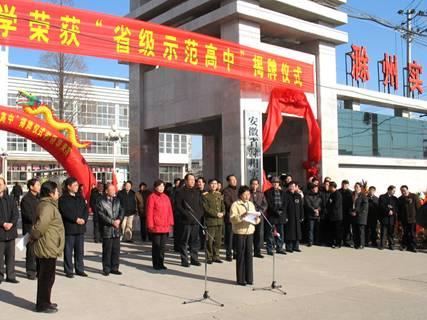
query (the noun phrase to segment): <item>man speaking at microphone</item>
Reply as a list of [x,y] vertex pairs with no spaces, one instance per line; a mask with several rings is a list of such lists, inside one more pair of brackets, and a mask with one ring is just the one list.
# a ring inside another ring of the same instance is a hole
[[179,249],[181,257],[181,265],[184,267],[189,267],[188,258],[188,244],[190,248],[191,265],[200,266],[201,264],[198,259],[198,252],[200,244],[199,233],[199,222],[204,213],[202,199],[202,195],[199,189],[195,188],[195,177],[192,173],[185,176],[185,186],[177,192],[176,199],[176,209],[181,219],[183,227],[181,237],[179,243]]

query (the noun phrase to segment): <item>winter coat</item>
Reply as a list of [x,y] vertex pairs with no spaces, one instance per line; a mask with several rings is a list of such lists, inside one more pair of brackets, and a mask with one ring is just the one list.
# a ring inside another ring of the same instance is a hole
[[[355,212],[356,215],[351,217],[351,222],[355,224],[363,225],[367,225],[368,211],[369,207],[368,200],[365,194],[364,193],[360,193],[357,198],[354,202],[354,209],[352,206],[352,212]],[[356,193],[353,193],[353,198],[355,194]]]
[[34,241],[33,248],[35,256],[39,258],[57,258],[61,256],[64,249],[65,241],[65,233],[62,218],[58,208],[58,202],[49,197],[42,197],[38,205],[36,211],[36,221],[33,227],[32,226],[31,237],[32,241]]
[[205,225],[209,227],[218,226],[222,226],[224,222],[224,217],[218,218],[217,214],[221,212],[225,214],[225,207],[222,194],[218,192],[209,192],[205,194],[204,193],[203,197],[204,217]]
[[280,207],[276,207],[274,200],[275,195],[274,194],[274,188],[271,188],[265,192],[265,196],[267,201],[268,206],[267,211],[267,217],[270,223],[273,224],[282,224],[286,223],[287,219],[287,204],[288,198],[287,200],[286,192],[279,190],[281,197],[282,206]]
[[[61,214],[64,223],[65,233],[67,235],[73,235],[82,234],[86,232],[86,224],[88,217],[88,212],[85,200],[83,197],[78,194],[72,196],[70,193],[66,192],[59,198],[59,210]],[[76,222],[77,218],[84,219],[85,223],[81,225]]]
[[342,220],[346,222],[351,222],[352,220],[351,212],[352,210],[353,200],[352,191],[348,189],[344,190],[345,189],[341,189],[337,190],[339,191],[342,197]]
[[124,210],[117,196],[110,200],[105,194],[100,199],[97,204],[97,212],[99,219],[100,224],[102,227],[102,238],[115,238],[120,237],[120,226],[117,230],[113,226],[114,221],[117,220],[123,221],[124,215]]
[[370,225],[376,225],[379,218],[379,199],[375,195],[371,197],[369,195],[368,198],[368,215],[367,224]]
[[[379,197],[379,219],[382,225],[394,225],[397,217],[398,209],[398,201],[397,197],[393,196],[389,196],[389,195],[390,194],[386,193]],[[390,213],[391,210],[391,215]]]
[[147,200],[146,220],[147,224],[147,228],[149,232],[154,233],[169,233],[170,229],[174,225],[174,221],[172,207],[171,202],[169,196],[164,193],[153,192],[149,196]]
[[34,196],[31,192],[27,192],[24,196],[21,201],[20,205],[21,211],[22,224],[23,232],[24,235],[31,232],[32,227],[36,221],[37,216],[36,215],[36,209],[38,204],[40,200],[38,196]]
[[[0,241],[6,241],[13,240],[17,238],[17,226],[19,215],[17,206],[14,198],[5,194],[0,198]],[[13,225],[10,230],[6,231],[3,226],[4,223],[12,223]]]
[[327,219],[332,222],[338,221],[342,221],[343,219],[343,213],[342,196],[340,192],[338,191],[334,191],[336,192],[330,194],[328,201],[326,205],[327,213]]
[[254,233],[255,229],[255,225],[252,224],[243,220],[242,215],[247,212],[252,212],[256,211],[254,204],[250,201],[245,202],[241,200],[236,200],[232,205],[230,209],[230,220],[232,224],[232,229],[234,234],[243,235],[250,235]]
[[253,192],[252,190],[251,193],[250,200],[254,203],[256,210],[256,211],[264,213],[266,213],[266,211],[268,207],[268,203],[266,198],[263,192],[259,191]]
[[204,214],[204,210],[202,200],[202,195],[199,189],[195,188],[189,188],[185,186],[177,191],[175,202],[177,212],[180,217],[180,222],[185,225],[196,225],[197,223],[194,218],[200,221]]
[[123,207],[125,217],[126,216],[131,216],[137,213],[137,207],[135,193],[132,189],[128,192],[124,189],[119,192],[118,192],[117,196],[119,199],[122,207]]
[[224,222],[227,223],[231,223],[230,218],[230,212],[232,204],[236,201],[239,200],[238,193],[238,188],[229,186],[223,190],[224,201],[225,207],[225,213]]
[[[305,217],[308,219],[315,220],[319,220],[322,213],[323,207],[324,209],[323,202],[323,201],[320,193],[314,193],[310,191],[311,192],[308,192],[304,198]],[[316,217],[314,209],[319,209],[319,215],[317,216]]]
[[292,241],[301,240],[302,236],[301,223],[304,219],[304,203],[303,199],[299,193],[293,193],[286,191],[287,200],[286,203],[286,215],[288,220],[284,226],[284,241]]
[[[144,192],[139,191],[135,193],[136,202],[137,212],[140,218],[145,218],[146,216],[146,202],[148,198],[146,198],[146,194],[143,194],[146,192]],[[148,197],[149,193],[147,196]]]
[[411,193],[406,197],[404,196],[399,197],[398,200],[398,213],[399,221],[403,224],[411,224],[416,223],[416,213],[420,205],[418,198],[415,194]]

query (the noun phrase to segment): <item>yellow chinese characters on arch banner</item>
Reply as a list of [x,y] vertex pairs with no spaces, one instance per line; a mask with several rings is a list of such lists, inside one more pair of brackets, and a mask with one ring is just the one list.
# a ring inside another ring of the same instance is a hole
[[62,6],[38,2],[21,0],[0,0],[0,44],[42,50],[100,57],[143,64],[156,65],[190,71],[200,72],[242,80],[295,89],[310,93],[314,93],[314,72],[313,65],[275,55],[220,39],[178,29],[132,19],[114,16]]

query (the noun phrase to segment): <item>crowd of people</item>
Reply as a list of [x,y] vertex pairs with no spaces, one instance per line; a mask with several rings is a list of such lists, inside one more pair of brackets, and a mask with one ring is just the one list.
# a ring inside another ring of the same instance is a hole
[[[376,197],[376,187],[355,183],[352,191],[347,180],[342,181],[340,190],[337,183],[326,177],[322,183],[315,177],[311,177],[305,186],[301,186],[288,175],[271,178],[272,187],[264,193],[260,188],[260,181],[252,179],[249,186],[239,185],[236,175],[228,175],[225,189],[217,178],[207,181],[190,173],[183,179],[175,179],[173,185],[157,179],[151,188],[142,182],[135,193],[132,181],[127,181],[119,192],[113,184],[98,183],[92,190],[89,203],[80,193],[78,181],[72,177],[65,179],[60,197],[58,185],[50,180],[41,184],[36,178],[27,182],[28,191],[20,200],[22,189],[10,196],[6,193],[6,181],[0,177],[0,282],[18,283],[15,272],[15,243],[20,206],[23,234],[29,237],[26,253],[26,271],[28,279],[38,279],[36,312],[56,313],[59,307],[51,301],[51,292],[54,281],[57,257],[64,255],[64,275],[69,278],[76,276],[87,277],[84,265],[84,237],[89,216],[93,214],[94,242],[102,242],[102,272],[103,276],[120,275],[120,245],[122,241],[134,242],[134,216],[139,215],[141,241],[152,241],[152,265],[155,270],[165,270],[165,250],[168,237],[173,230],[174,249],[179,255],[182,267],[200,266],[199,250],[206,249],[206,260],[208,264],[236,261],[236,275],[237,285],[253,285],[253,257],[263,259],[263,248],[268,255],[301,252],[301,244],[330,246],[335,249],[346,246],[361,250],[366,246],[394,250],[397,224],[401,227],[400,249],[416,252],[417,248],[415,237],[416,213],[420,205],[418,197],[405,185],[400,187],[401,196],[396,198],[396,186],[389,186],[383,195]],[[224,245],[225,256],[221,258],[220,251]],[[248,218],[255,213],[255,219]]]

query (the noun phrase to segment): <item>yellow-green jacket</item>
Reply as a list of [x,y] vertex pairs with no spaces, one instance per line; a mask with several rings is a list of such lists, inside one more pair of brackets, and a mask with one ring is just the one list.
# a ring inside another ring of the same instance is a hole
[[32,229],[31,238],[34,242],[33,246],[36,257],[41,258],[57,258],[61,256],[64,249],[65,239],[64,225],[63,224],[62,218],[58,209],[58,202],[49,197],[45,197],[40,200],[36,210],[36,222]]

